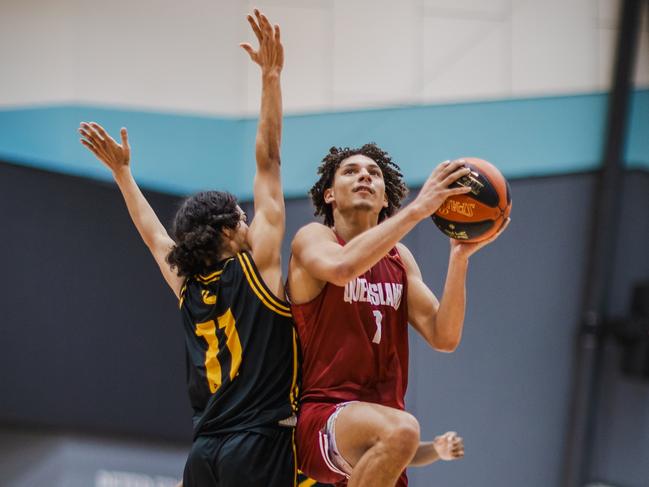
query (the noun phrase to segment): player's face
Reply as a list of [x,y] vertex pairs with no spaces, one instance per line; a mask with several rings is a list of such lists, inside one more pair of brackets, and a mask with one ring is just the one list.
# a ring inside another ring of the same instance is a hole
[[335,173],[332,187],[325,191],[325,201],[342,211],[350,209],[379,212],[388,205],[385,195],[385,184],[382,171],[375,161],[364,155],[358,154],[343,160]]
[[239,223],[232,235],[233,244],[237,251],[250,250],[247,240],[248,227],[247,220],[247,216],[245,212],[237,205],[237,210],[240,214],[240,218]]

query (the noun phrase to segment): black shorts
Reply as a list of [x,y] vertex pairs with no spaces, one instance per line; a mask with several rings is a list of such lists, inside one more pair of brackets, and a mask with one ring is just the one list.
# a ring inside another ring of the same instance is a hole
[[212,436],[200,436],[194,441],[184,469],[183,480],[183,487],[295,487],[297,477],[297,470],[294,452],[294,429],[285,427],[272,427]]

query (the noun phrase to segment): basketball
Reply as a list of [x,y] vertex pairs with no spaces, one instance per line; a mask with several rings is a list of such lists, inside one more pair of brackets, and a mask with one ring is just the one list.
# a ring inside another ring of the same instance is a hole
[[509,216],[512,205],[510,189],[508,182],[497,168],[487,161],[477,158],[466,157],[461,159],[472,172],[457,180],[452,186],[467,186],[472,189],[469,193],[449,197],[431,217],[439,229],[449,237],[467,242],[478,242],[489,238],[498,232]]

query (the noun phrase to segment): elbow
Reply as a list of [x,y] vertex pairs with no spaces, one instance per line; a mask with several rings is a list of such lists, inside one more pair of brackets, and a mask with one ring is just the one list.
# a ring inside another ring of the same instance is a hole
[[460,338],[455,339],[451,338],[437,337],[429,340],[429,345],[434,349],[441,352],[448,353],[452,353],[456,351],[459,346],[460,342]]
[[349,264],[344,262],[340,262],[335,265],[332,271],[331,279],[328,280],[336,286],[343,287],[349,282],[355,278],[354,271],[353,267]]

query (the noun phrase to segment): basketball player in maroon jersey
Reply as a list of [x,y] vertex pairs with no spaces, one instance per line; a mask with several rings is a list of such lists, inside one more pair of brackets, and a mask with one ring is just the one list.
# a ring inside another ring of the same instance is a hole
[[451,460],[463,457],[463,440],[451,431],[430,442],[420,443],[419,425],[415,417],[403,410],[408,374],[408,322],[416,329],[433,349],[451,353],[460,343],[465,310],[465,284],[469,257],[500,234],[484,242],[468,244],[452,239],[447,277],[442,297],[439,301],[424,282],[413,254],[399,241],[419,222],[430,217],[448,197],[468,192],[470,188],[450,186],[469,171],[461,160],[444,162],[437,166],[412,202],[397,213],[406,191],[399,168],[384,151],[371,143],[359,149],[332,148],[319,169],[320,178],[310,191],[317,215],[324,215],[324,224],[312,223],[300,229],[293,240],[289,269],[288,290],[301,343],[303,358],[302,403],[297,426],[298,466],[317,481],[353,486],[407,486],[405,468],[410,465],[424,465],[440,459]]

